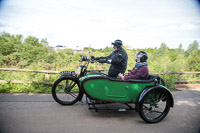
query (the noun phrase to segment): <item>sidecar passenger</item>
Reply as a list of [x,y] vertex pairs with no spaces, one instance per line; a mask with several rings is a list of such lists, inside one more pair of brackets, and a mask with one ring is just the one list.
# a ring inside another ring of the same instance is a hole
[[147,53],[143,51],[139,51],[136,55],[136,62],[135,66],[132,70],[128,70],[131,72],[129,74],[124,76],[124,75],[120,73],[118,76],[123,80],[134,79],[138,79],[143,80],[148,79],[149,75],[148,62],[147,64],[148,55]]

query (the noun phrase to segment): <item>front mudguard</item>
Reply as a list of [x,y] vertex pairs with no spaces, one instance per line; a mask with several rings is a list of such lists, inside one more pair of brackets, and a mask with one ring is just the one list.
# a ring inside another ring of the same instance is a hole
[[168,88],[164,87],[166,86],[160,85],[156,85],[158,86],[149,87],[144,89],[140,94],[137,100],[136,105],[136,111],[138,112],[139,107],[140,103],[144,97],[147,93],[153,90],[162,90],[166,93],[167,93],[170,99],[170,107],[174,107],[174,100],[172,95]]
[[78,86],[80,89],[81,96],[80,97],[78,100],[81,101],[83,97],[84,92],[83,91],[82,87],[81,87],[79,78],[71,75],[62,75],[59,77],[64,79],[67,78],[73,79],[78,85]]

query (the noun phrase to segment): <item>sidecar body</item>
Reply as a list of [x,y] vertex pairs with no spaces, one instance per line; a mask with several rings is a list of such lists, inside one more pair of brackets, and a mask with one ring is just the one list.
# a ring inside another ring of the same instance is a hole
[[137,80],[135,79],[123,80],[115,78],[113,78],[103,75],[89,75],[82,78],[81,83],[83,89],[86,95],[90,98],[96,100],[106,101],[113,102],[125,102],[129,103],[132,102],[136,102],[140,93],[146,88],[150,87],[155,86],[156,82],[155,81],[155,76],[151,75],[148,80]]
[[[161,82],[161,78],[159,76],[151,75],[149,76],[148,80],[139,80],[135,79],[123,80],[115,78],[107,77],[109,76],[98,74],[100,75],[94,75],[90,74],[86,76],[85,76],[80,80],[82,89],[91,102],[88,102],[87,102],[89,106],[89,109],[94,109],[98,112],[98,108],[96,106],[96,102],[92,102],[93,101],[100,101],[100,103],[123,103],[128,106],[129,111],[130,110],[136,110],[140,115],[143,120],[150,123],[156,123],[160,121],[165,118],[168,113],[170,109],[170,107],[173,107],[174,103],[172,95],[168,89],[164,86],[163,86]],[[131,102],[132,103],[136,106],[134,107],[130,106]],[[164,80],[163,83],[164,85]],[[120,110],[122,109],[117,109]]]

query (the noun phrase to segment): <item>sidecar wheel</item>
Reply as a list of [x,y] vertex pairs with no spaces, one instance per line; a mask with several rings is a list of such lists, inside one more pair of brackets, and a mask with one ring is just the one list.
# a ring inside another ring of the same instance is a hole
[[52,91],[52,95],[55,101],[63,105],[71,105],[77,102],[83,95],[83,93],[81,91],[80,86],[77,80],[74,79],[70,77],[62,77],[64,78],[60,78],[53,84]]
[[153,90],[147,93],[144,97],[140,103],[139,108],[139,114],[141,118],[145,121],[149,123],[155,123],[159,122],[164,119],[167,115],[170,109],[170,98],[167,93],[163,90],[159,89],[155,90]]

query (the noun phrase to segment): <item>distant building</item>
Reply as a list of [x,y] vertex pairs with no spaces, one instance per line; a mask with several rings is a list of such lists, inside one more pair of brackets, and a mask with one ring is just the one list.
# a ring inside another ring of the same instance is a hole
[[[56,47],[54,47],[54,49],[57,53],[59,50],[63,50],[68,48],[68,47],[61,45],[56,45]],[[78,49],[73,49],[73,53],[75,54],[76,53],[80,53],[84,50]]]
[[66,46],[58,45],[55,47],[58,49],[66,49],[67,47]]
[[73,49],[73,53],[75,54],[76,53],[80,53],[84,50],[78,49],[80,50],[76,49]]

